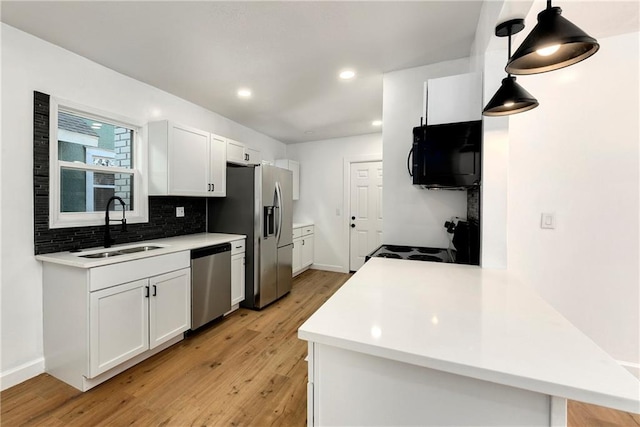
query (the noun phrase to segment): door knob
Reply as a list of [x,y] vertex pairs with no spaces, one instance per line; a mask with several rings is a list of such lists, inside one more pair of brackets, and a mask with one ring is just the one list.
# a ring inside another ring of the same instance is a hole
[[355,224],[351,224],[351,228],[355,228],[357,226]]

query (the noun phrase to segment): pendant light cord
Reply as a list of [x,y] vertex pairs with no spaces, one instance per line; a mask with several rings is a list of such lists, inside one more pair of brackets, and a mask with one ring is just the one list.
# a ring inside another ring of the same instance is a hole
[[[511,56],[511,33],[512,29],[510,28],[509,27],[508,40],[508,55],[507,62],[510,60]],[[508,72],[508,77],[511,77],[511,73]],[[547,0],[549,1],[551,0]]]

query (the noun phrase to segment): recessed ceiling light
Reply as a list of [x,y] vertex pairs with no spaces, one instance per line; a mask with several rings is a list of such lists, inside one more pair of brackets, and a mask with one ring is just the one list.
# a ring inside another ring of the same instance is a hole
[[382,121],[380,120],[374,120],[373,122],[372,120],[372,125],[375,126],[380,126],[382,125]]
[[237,93],[238,97],[243,98],[250,98],[252,94],[251,90],[247,89],[239,89]]
[[314,131],[312,131],[308,130],[308,131],[303,132],[308,135],[310,135],[314,133]]
[[343,70],[339,75],[340,78],[346,80],[351,79],[355,77],[355,71],[351,70]]

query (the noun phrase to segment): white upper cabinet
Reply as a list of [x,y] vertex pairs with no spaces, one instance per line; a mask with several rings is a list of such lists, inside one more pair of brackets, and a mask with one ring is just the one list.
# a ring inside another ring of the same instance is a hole
[[208,196],[217,197],[226,197],[226,174],[227,144],[225,138],[212,134],[211,136],[210,153],[209,155],[210,159],[209,163],[210,167],[210,176],[209,181],[211,185]]
[[226,193],[226,140],[204,131],[165,120],[149,123],[148,127],[149,147],[149,195],[203,196],[224,197]]
[[276,166],[292,171],[293,177],[293,200],[299,200],[300,196],[299,175],[300,177],[300,166],[299,162],[293,160],[285,159],[278,159],[274,162]]
[[431,125],[479,120],[482,119],[482,81],[480,73],[469,73],[428,80],[426,84],[427,88],[427,93],[425,94],[427,105],[427,124]]
[[260,151],[246,146],[246,145],[241,142],[227,138],[227,157],[226,161],[230,163],[242,165],[257,165],[261,164],[261,155]]

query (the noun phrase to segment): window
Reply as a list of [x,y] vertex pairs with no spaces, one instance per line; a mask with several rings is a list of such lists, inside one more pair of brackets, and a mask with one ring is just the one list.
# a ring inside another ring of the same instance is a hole
[[[147,192],[143,181],[145,162],[144,149],[139,126],[126,119],[118,118],[111,114],[101,113],[85,107],[78,107],[68,102],[52,100],[50,120],[50,193],[49,197],[50,213],[50,228],[97,225],[104,224],[104,214],[108,200],[113,196],[118,196],[125,202],[127,223],[148,222],[147,205]],[[119,203],[111,203],[109,207],[110,211],[123,209]]]

